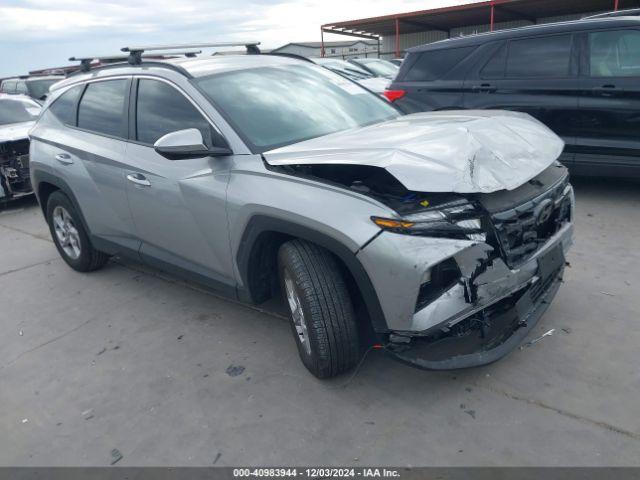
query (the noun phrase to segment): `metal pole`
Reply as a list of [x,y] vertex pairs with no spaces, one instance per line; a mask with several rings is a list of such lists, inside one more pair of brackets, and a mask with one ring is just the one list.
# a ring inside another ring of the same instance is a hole
[[400,49],[399,28],[399,20],[397,17],[395,20],[395,42],[396,58],[400,58]]
[[323,30],[321,26],[321,57],[325,57],[325,50],[324,43]]
[[494,31],[494,4],[492,1],[490,9],[490,31]]
[[378,37],[377,40],[377,57],[380,58],[380,37]]

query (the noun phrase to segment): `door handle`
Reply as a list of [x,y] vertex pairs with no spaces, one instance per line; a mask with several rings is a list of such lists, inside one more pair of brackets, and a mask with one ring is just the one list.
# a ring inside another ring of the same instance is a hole
[[491,85],[486,83],[482,84],[473,86],[472,89],[473,91],[478,92],[492,93],[496,92],[497,88],[497,87]]
[[130,174],[126,176],[127,180],[128,180],[138,185],[145,186],[151,186],[151,184],[149,180],[143,175],[139,173],[134,173],[136,174]]
[[617,90],[615,85],[611,84],[607,84],[600,87],[596,87],[592,89],[593,92],[598,94],[602,96],[613,96],[616,92]]
[[72,160],[70,155],[66,153],[60,153],[56,155],[55,154],[55,159],[59,162],[66,165],[73,164],[73,160]]

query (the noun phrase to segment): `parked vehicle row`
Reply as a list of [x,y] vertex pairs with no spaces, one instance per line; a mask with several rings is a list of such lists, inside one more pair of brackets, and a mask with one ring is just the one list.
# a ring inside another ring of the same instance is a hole
[[0,93],[9,94],[18,94],[28,96],[37,102],[41,104],[45,101],[49,93],[50,86],[65,78],[61,75],[52,75],[50,76],[41,76],[19,77],[4,79],[0,84]]
[[[365,348],[378,345],[405,362],[428,369],[460,368],[487,363],[506,355],[535,326],[559,287],[572,234],[573,194],[566,169],[557,162],[564,142],[543,124],[522,113],[465,111],[404,114],[386,100],[340,75],[307,61],[275,55],[251,54],[150,61],[143,59],[144,48],[130,48],[129,62],[75,74],[55,86],[31,134],[31,179],[57,249],[69,267],[85,272],[101,268],[112,254],[128,256],[215,288],[242,301],[262,303],[280,290],[290,311],[291,329],[303,364],[320,379],[347,371],[357,363]],[[258,54],[255,43],[247,51]]]
[[405,59],[386,95],[397,107],[406,112],[458,109],[503,109],[525,112],[542,121],[565,140],[566,146],[561,161],[577,174],[639,177],[640,171],[640,17],[591,17],[577,21],[527,27],[447,40],[409,49]]

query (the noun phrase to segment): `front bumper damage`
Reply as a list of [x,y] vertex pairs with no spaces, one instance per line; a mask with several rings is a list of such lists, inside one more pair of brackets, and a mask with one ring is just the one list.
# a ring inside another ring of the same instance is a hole
[[29,156],[29,139],[20,139],[0,143],[0,201],[16,198],[33,193],[30,179]]
[[[572,243],[573,225],[567,222],[524,262],[511,269],[502,258],[492,254],[495,248],[483,242],[420,237],[384,232],[357,254],[369,273],[380,300],[389,327],[387,350],[400,360],[424,369],[450,369],[471,367],[494,362],[515,348],[536,324],[559,289],[565,264],[565,254]],[[416,302],[426,274],[445,259],[453,259],[459,268],[460,277],[437,297],[422,308],[417,309]]]

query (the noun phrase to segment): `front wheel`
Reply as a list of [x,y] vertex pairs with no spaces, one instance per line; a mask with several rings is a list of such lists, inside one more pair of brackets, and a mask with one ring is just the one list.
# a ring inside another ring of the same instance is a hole
[[51,194],[47,202],[46,217],[54,243],[64,261],[76,271],[87,272],[99,269],[107,263],[109,256],[93,248],[81,221],[78,213],[69,199],[64,193],[57,191]]
[[359,344],[358,331],[354,312],[344,276],[336,259],[330,252],[314,244],[300,240],[293,240],[281,245],[278,256],[278,264],[282,291],[290,311],[291,326],[301,359],[308,370],[318,378],[328,378],[344,372],[355,366],[359,357]]

